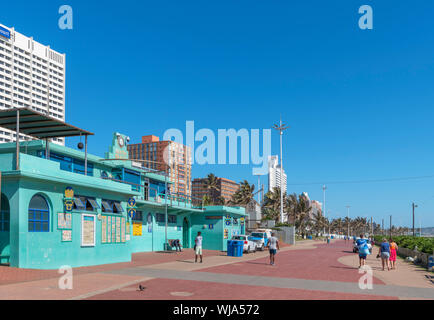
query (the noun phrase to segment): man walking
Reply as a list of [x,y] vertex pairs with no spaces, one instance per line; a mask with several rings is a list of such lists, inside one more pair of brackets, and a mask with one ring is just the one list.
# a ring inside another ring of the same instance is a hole
[[275,263],[275,256],[277,252],[277,250],[280,250],[278,239],[275,237],[275,233],[272,233],[272,235],[268,242],[268,246],[270,255],[270,265],[274,265]]
[[359,239],[356,242],[358,248],[359,258],[359,268],[360,268],[366,264],[366,259],[368,254],[370,254],[370,251],[369,251],[367,239],[365,239],[363,234],[361,234]]
[[194,245],[195,253],[195,262],[196,264],[199,254],[200,256],[200,263],[202,263],[202,241],[203,239],[201,235],[201,232],[198,232],[197,236],[195,239],[195,247]]

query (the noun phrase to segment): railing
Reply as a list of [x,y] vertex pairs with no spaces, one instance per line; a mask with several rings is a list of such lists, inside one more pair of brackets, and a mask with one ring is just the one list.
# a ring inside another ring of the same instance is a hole
[[[202,210],[203,208],[201,199],[190,196],[177,194],[171,194],[173,193],[167,195],[163,192],[158,192],[158,190],[152,187],[147,186],[121,180],[107,177],[101,177],[102,179],[131,185],[133,190],[138,191],[143,190],[142,194],[136,197],[138,200],[149,201],[157,203],[162,203],[166,204],[166,197],[167,199],[167,203],[171,206],[175,206],[189,208],[198,209]],[[196,205],[192,202],[199,202],[200,200],[200,205]],[[199,201],[193,201],[197,199]]]

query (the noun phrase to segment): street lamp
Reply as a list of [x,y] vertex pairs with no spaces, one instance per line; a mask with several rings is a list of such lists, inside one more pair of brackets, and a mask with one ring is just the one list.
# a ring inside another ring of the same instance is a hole
[[419,206],[417,205],[413,202],[412,204],[413,220],[413,228],[412,226],[413,237],[415,237],[415,208]]
[[283,223],[283,151],[282,153],[283,145],[283,131],[289,128],[284,124],[283,124],[281,118],[279,124],[279,125],[276,124],[272,127],[278,131],[279,131],[280,137],[280,191],[281,195],[280,216],[281,223]]
[[[326,195],[325,193],[327,188],[324,184],[322,188],[323,190],[323,208],[324,218],[326,218]],[[325,233],[325,226],[324,228],[324,235]]]

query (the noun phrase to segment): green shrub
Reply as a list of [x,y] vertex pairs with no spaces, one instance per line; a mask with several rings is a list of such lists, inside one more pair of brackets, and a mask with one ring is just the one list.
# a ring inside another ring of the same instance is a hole
[[[399,247],[407,248],[413,251],[417,245],[418,251],[423,252],[429,254],[433,254],[434,244],[434,238],[415,237],[411,236],[395,236],[391,238],[396,242]],[[381,243],[383,238],[389,239],[389,237],[383,236],[375,236],[374,239],[377,244]]]

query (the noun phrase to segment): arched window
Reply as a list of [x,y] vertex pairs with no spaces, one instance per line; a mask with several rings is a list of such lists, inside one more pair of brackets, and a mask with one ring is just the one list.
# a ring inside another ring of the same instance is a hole
[[10,230],[10,211],[9,202],[7,198],[4,194],[1,194],[1,198],[0,215],[0,232],[9,232]]
[[29,204],[28,219],[28,232],[49,232],[49,207],[47,202],[43,196],[39,195],[34,195]]

